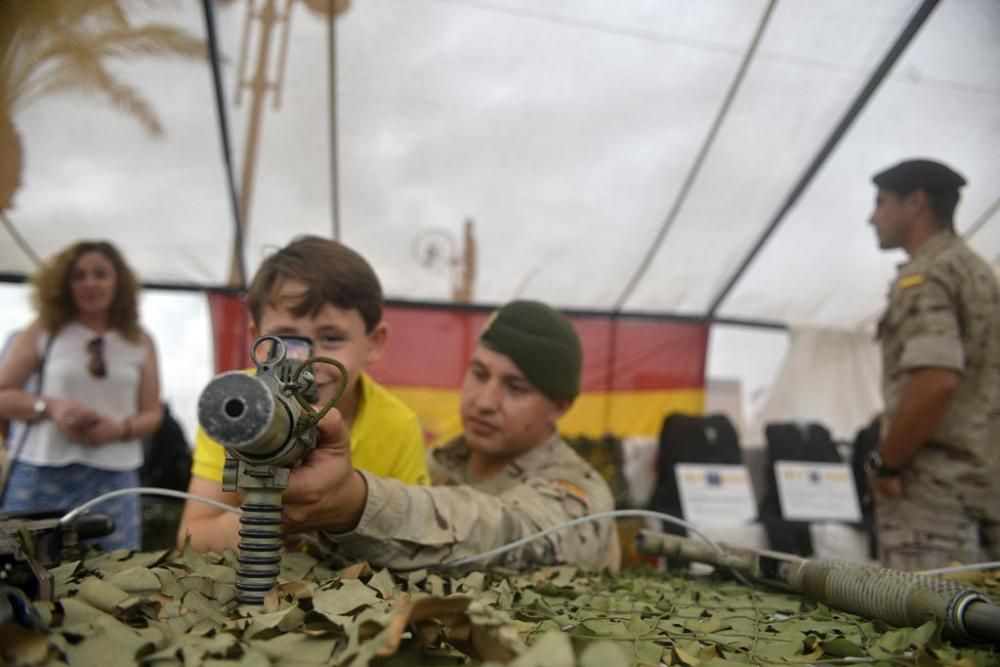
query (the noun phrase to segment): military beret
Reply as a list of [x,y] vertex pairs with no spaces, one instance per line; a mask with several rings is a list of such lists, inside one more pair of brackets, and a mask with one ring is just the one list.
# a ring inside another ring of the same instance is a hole
[[928,193],[943,193],[956,192],[967,183],[965,178],[949,167],[939,162],[925,159],[915,159],[901,162],[873,176],[872,181],[880,188],[903,194],[919,190],[923,190]]
[[537,301],[517,300],[505,305],[493,313],[482,330],[479,339],[484,345],[510,358],[530,382],[543,393],[554,400],[575,398],[580,392],[582,357],[582,346],[577,332],[567,317],[547,305]]

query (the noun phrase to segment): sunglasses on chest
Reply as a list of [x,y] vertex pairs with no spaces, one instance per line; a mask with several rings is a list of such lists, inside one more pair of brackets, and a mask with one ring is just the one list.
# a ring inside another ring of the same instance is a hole
[[98,337],[89,341],[86,348],[89,355],[88,370],[93,377],[99,378],[103,378],[107,375],[107,370],[104,352],[104,341],[102,337]]

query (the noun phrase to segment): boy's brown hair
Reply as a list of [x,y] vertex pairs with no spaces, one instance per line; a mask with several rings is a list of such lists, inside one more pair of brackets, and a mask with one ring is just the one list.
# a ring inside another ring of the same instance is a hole
[[259,326],[263,309],[267,306],[274,307],[276,292],[283,281],[293,280],[304,284],[307,289],[300,301],[290,309],[295,317],[314,316],[327,303],[345,310],[357,310],[364,321],[366,332],[370,333],[382,319],[383,295],[380,283],[371,266],[361,255],[339,242],[314,236],[303,236],[296,239],[264,260],[249,286],[246,301],[255,325]]

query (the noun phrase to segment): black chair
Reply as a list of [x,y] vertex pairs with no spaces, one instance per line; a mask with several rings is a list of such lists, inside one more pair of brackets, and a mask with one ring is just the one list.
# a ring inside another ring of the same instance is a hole
[[780,503],[774,464],[779,461],[790,461],[840,463],[841,457],[828,430],[818,423],[772,423],[765,426],[766,452],[767,463],[765,472],[766,484],[765,494],[760,504],[760,519],[764,526],[771,549],[778,551],[806,556],[812,555],[813,547],[808,521],[789,521],[784,518]]
[[[168,406],[164,404],[164,418],[156,432],[143,441],[144,453],[144,462],[139,471],[140,483],[144,486],[186,491],[191,477],[192,454],[182,427],[171,414]],[[161,496],[144,496],[142,500],[142,550],[149,551],[173,548],[185,502]]]
[[[675,473],[675,465],[679,463],[722,464],[743,464],[742,454],[736,430],[726,416],[720,414],[704,416],[695,416],[678,413],[672,413],[665,418],[660,434],[657,467],[657,482],[647,508],[677,516],[682,516],[680,496]],[[664,524],[665,532],[685,536],[686,530],[673,524]]]
[[851,455],[851,466],[857,490],[862,516],[861,526],[868,536],[870,548],[869,555],[872,559],[876,558],[877,552],[877,538],[874,527],[874,506],[873,497],[864,467],[865,460],[869,452],[877,448],[880,438],[880,417],[877,416],[867,425],[859,429],[852,444]]

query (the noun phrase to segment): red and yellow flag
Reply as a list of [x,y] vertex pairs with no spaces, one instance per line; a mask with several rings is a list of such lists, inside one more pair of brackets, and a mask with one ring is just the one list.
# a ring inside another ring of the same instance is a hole
[[[593,315],[570,317],[580,334],[584,350],[582,394],[559,424],[563,434],[597,437],[609,432],[619,436],[644,435],[657,437],[665,415],[674,411],[700,415],[704,402],[704,376],[709,327],[701,323]],[[390,329],[389,342],[382,358],[370,371],[372,376],[414,409],[422,420],[429,443],[436,444],[461,432],[459,393],[469,357],[490,311],[427,306],[387,305],[383,316]]]

